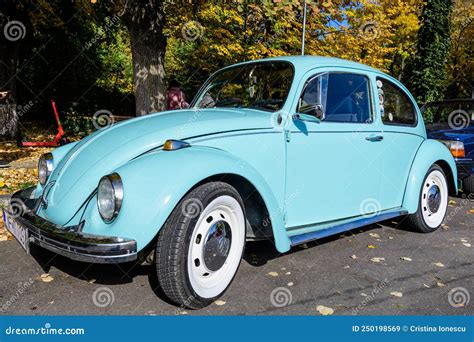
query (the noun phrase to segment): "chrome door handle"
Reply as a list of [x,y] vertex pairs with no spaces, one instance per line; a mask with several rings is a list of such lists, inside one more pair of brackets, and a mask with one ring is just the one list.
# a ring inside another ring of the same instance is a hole
[[366,140],[375,142],[380,141],[384,140],[383,139],[383,136],[379,135],[371,135],[367,137],[366,136]]

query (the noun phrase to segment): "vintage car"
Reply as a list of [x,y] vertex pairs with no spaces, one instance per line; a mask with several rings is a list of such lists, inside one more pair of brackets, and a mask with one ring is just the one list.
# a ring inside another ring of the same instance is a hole
[[464,99],[452,99],[430,102],[424,105],[421,110],[425,117],[428,138],[438,140],[447,146],[455,158],[459,181],[465,195],[469,195],[474,196],[474,98],[466,98]]
[[449,194],[457,194],[457,175],[455,162],[449,150],[440,142],[428,139],[420,111],[407,89],[394,78],[364,65],[335,58],[304,56],[274,58],[237,64],[218,71],[205,82],[188,109],[157,113],[122,122],[100,130],[80,141],[60,147],[40,158],[38,167],[39,185],[13,194],[10,210],[4,212],[6,225],[27,252],[32,243],[74,260],[91,263],[153,262],[162,291],[177,305],[190,308],[201,308],[216,300],[228,288],[238,269],[247,240],[271,239],[279,253],[286,253],[293,246],[398,216],[406,216],[403,224],[423,233],[434,232],[442,223],[446,213]]

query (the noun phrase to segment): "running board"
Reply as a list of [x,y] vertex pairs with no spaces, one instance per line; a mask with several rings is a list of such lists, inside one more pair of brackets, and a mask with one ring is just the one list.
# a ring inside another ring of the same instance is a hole
[[408,211],[404,210],[398,210],[377,214],[379,215],[369,216],[363,217],[353,221],[344,223],[327,228],[311,232],[301,234],[290,237],[291,245],[294,246],[340,233],[372,224],[408,214]]

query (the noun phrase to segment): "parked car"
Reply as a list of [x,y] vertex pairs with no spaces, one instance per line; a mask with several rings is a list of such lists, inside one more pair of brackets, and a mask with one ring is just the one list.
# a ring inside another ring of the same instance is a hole
[[441,225],[447,211],[448,195],[457,193],[457,172],[453,157],[441,142],[427,138],[422,116],[413,98],[402,84],[395,79],[370,67],[340,59],[306,56],[273,58],[233,65],[216,72],[204,84],[188,109],[158,113],[126,121],[98,131],[79,142],[68,144],[42,156],[38,164],[39,183],[34,187],[14,193],[10,210],[3,213],[6,225],[26,251],[34,244],[72,259],[92,263],[118,263],[141,260],[153,261],[161,289],[175,304],[190,308],[202,308],[220,297],[231,283],[239,267],[246,240],[271,239],[280,253],[288,252],[292,246],[399,216],[407,216],[406,222],[419,232],[433,232]]
[[474,98],[469,99],[452,99],[441,101],[431,102],[423,106],[421,110],[425,115],[427,121],[426,126],[429,138],[438,140],[445,144],[454,156],[457,165],[458,175],[463,191],[467,194],[474,193]]

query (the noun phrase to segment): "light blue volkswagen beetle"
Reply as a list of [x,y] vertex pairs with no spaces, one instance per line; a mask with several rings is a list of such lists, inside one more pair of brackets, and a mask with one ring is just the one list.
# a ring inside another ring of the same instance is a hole
[[146,260],[154,262],[160,285],[167,296],[177,304],[191,308],[203,308],[224,293],[238,270],[246,240],[271,239],[280,253],[288,252],[292,246],[398,216],[407,216],[406,224],[421,232],[434,232],[442,223],[447,210],[448,195],[457,193],[456,165],[448,149],[441,143],[428,139],[419,109],[406,88],[393,78],[367,66],[339,59],[306,56],[274,58],[237,64],[214,73],[200,90],[189,109],[158,113],[123,122],[98,131],[79,142],[66,145],[42,156],[39,162],[39,185],[13,195],[10,210],[3,213],[6,225],[26,250],[34,244],[75,260],[96,263],[117,263]]

